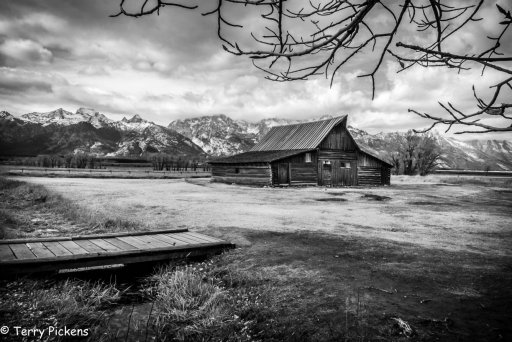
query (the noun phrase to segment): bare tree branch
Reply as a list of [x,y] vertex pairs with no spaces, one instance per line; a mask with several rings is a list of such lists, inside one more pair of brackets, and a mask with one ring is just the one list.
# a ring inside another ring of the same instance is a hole
[[[449,103],[439,103],[445,115],[422,113],[411,108],[409,112],[432,121],[431,127],[419,131],[426,132],[439,125],[446,125],[448,131],[455,126],[477,128],[479,132],[497,132],[512,131],[511,103],[497,103],[502,99],[512,99],[512,56],[506,55],[500,50],[508,39],[512,22],[510,9],[496,5],[494,9],[495,22],[499,22],[500,29],[493,37],[485,37],[490,44],[477,51],[469,53],[452,50],[453,44],[449,44],[466,28],[478,22],[485,6],[484,0],[472,0],[448,3],[440,0],[250,0],[217,0],[215,8],[201,11],[204,16],[216,16],[217,34],[225,51],[232,54],[250,58],[256,68],[265,72],[267,79],[279,82],[304,80],[321,75],[330,78],[331,86],[339,73],[349,68],[350,62],[366,57],[369,67],[358,77],[370,77],[373,99],[376,91],[376,78],[383,67],[386,58],[396,60],[400,66],[399,73],[414,67],[454,69],[461,73],[476,67],[482,68],[482,75],[488,68],[503,76],[500,82],[489,85],[493,93],[485,99],[473,90],[476,105],[474,111],[466,112]],[[111,17],[125,16],[137,17],[159,13],[160,9],[166,7],[193,10],[212,4],[198,0],[180,0],[167,2],[162,0],[140,0],[138,9],[134,11],[125,10],[125,0],[120,0],[120,11]],[[262,24],[255,32],[248,31],[238,17],[232,14],[243,12]],[[247,35],[245,39],[236,34],[238,30]],[[391,47],[391,41],[397,41],[394,52]],[[422,35],[422,39],[415,39],[414,34]],[[460,134],[475,131],[461,130]]]

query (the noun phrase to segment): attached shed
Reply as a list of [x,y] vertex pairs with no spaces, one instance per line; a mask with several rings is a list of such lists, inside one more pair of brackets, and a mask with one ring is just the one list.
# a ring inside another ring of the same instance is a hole
[[373,154],[365,147],[355,141],[346,127],[347,115],[331,119],[307,123],[273,127],[250,151],[235,155],[210,161],[213,181],[260,186],[269,185],[281,186],[292,185],[348,186],[365,185],[389,185],[392,165]]

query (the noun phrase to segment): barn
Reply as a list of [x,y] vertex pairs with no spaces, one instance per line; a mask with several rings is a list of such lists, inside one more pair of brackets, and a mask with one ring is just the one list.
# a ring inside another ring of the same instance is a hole
[[273,127],[250,151],[243,153],[210,161],[213,181],[219,182],[263,186],[292,186],[315,185],[336,187],[341,186],[366,186],[389,185],[391,164],[378,157],[368,149],[355,141],[346,127],[347,123],[347,115],[331,119],[291,125]]

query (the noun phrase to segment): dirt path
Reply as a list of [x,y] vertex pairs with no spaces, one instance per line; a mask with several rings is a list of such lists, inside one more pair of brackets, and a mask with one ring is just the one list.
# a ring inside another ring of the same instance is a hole
[[[317,188],[255,188],[213,183],[203,179],[179,180],[67,179],[63,178],[24,178],[22,180],[44,185],[94,212],[100,212],[124,219],[139,222],[141,226],[152,229],[182,227],[221,235],[220,229],[231,226],[244,229],[287,232],[304,231],[319,231],[342,236],[357,236],[417,244],[423,247],[436,248],[452,251],[468,251],[492,255],[512,255],[512,193],[510,189],[467,185],[449,185],[436,183],[400,184],[387,187],[366,189],[358,188],[333,189]],[[244,244],[228,234],[224,237]]]

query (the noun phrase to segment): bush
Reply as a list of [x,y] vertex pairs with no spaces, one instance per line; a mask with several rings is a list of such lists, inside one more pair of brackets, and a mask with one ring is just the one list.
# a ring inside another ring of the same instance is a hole
[[200,273],[188,267],[184,267],[173,271],[165,268],[150,278],[153,284],[147,291],[155,302],[155,319],[154,323],[157,336],[171,336],[178,341],[200,340],[202,336],[213,336],[219,326],[229,324],[233,317],[230,313],[229,307],[225,305],[226,301],[226,292],[212,280],[204,278]]

